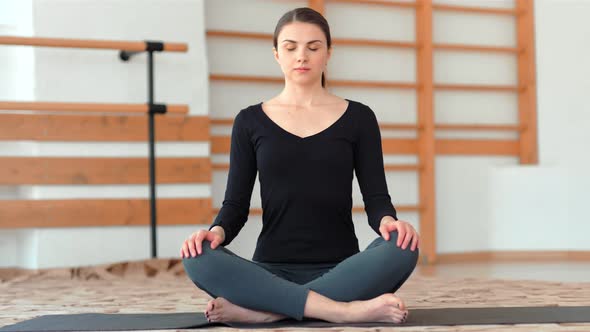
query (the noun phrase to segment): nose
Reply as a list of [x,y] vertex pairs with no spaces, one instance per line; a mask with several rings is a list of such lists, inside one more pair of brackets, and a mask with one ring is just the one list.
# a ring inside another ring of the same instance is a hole
[[306,51],[304,48],[303,50],[298,52],[297,56],[298,62],[303,62],[307,61],[308,56]]

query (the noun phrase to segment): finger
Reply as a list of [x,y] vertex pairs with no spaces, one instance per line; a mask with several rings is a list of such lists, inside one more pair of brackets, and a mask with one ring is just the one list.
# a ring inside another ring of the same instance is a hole
[[404,239],[406,232],[406,230],[404,228],[400,227],[398,227],[398,231],[397,246],[399,247]]
[[406,249],[410,240],[412,239],[413,235],[413,233],[409,231],[407,231],[402,245],[402,249]]
[[[221,236],[217,233],[209,231],[206,235],[206,240],[210,241],[211,242],[211,246],[209,246],[213,249],[219,245],[221,241]],[[215,246],[214,244],[215,242]]]
[[184,257],[188,258],[189,257],[190,257],[188,246],[188,244],[186,240],[183,244],[182,248]]
[[379,229],[382,236],[386,241],[389,241],[389,232],[387,231],[387,227],[385,225],[381,225]]
[[196,256],[195,239],[196,238],[191,237],[188,241],[187,239],[187,243],[190,255],[191,256],[193,257]]
[[411,250],[414,251],[416,250],[418,241],[418,236],[417,234],[413,237]]
[[387,235],[389,241],[390,237],[390,233],[394,231],[398,231],[398,233],[400,229],[397,223],[393,222],[388,222],[383,225],[383,226]]
[[200,254],[202,253],[202,242],[206,234],[203,232],[199,232],[199,233],[196,237],[194,242],[196,247],[197,253]]
[[215,249],[220,243],[220,242],[219,238],[215,238],[212,242],[211,240],[211,246],[210,244],[211,249]]

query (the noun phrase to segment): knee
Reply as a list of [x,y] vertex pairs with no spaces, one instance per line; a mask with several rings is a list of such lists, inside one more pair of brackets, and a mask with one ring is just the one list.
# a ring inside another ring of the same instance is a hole
[[400,260],[410,268],[413,269],[417,264],[419,257],[419,249],[415,248],[412,252],[411,247],[412,241],[409,242],[408,246],[404,249],[402,248],[403,244],[402,242],[399,247],[397,246],[398,236],[398,232],[393,230],[390,234],[390,239],[384,244],[387,249],[389,257],[399,263]]
[[210,248],[210,241],[202,241],[202,252],[194,257],[183,258],[182,262],[186,273],[189,278],[197,287],[205,292],[210,296],[214,298],[218,296],[216,294],[215,283],[217,276],[216,272],[218,270],[215,262],[219,261],[215,256],[219,255],[218,247],[214,250]]
[[206,277],[206,275],[214,271],[214,265],[213,263],[215,254],[215,250],[210,248],[210,241],[206,240],[202,242],[202,250],[201,254],[197,254],[193,257],[182,258],[184,259],[182,260],[185,271],[193,281],[197,278],[201,278]]

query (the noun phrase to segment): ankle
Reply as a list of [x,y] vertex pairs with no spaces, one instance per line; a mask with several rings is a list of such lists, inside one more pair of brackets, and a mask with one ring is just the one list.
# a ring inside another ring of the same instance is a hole
[[342,320],[341,323],[349,323],[356,322],[358,319],[359,311],[358,309],[359,301],[353,301],[349,302],[341,302],[342,306],[342,311],[341,315],[339,315]]

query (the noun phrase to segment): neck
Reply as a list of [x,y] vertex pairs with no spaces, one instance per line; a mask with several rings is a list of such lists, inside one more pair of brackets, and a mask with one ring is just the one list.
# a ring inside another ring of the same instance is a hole
[[321,85],[321,80],[316,80],[313,84],[305,85],[294,83],[290,81],[285,81],[285,87],[278,97],[281,103],[296,106],[307,107],[321,103],[321,101],[329,94]]

